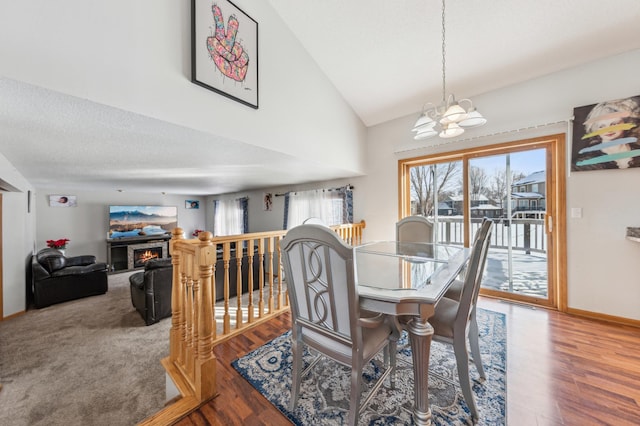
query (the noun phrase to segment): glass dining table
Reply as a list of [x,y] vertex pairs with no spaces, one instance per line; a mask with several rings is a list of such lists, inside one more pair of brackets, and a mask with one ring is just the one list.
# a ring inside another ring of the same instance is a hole
[[435,306],[442,297],[453,281],[462,271],[470,256],[470,249],[458,246],[420,243],[405,243],[393,241],[380,241],[361,245],[354,248],[356,275],[361,308],[367,310],[396,316],[403,327],[407,330],[412,351],[414,379],[414,407],[413,414],[414,422],[419,425],[432,425],[432,419],[428,396],[428,379],[430,348],[434,328],[427,321],[434,313]]

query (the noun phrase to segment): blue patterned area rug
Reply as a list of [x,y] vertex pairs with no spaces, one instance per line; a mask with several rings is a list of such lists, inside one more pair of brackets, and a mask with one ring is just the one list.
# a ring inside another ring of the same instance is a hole
[[[303,379],[298,406],[292,413],[289,409],[291,381],[291,366],[290,331],[275,339],[232,363],[235,369],[287,417],[296,425],[333,425],[345,423],[348,415],[350,384],[350,369],[324,357]],[[481,382],[472,361],[470,367],[473,389],[480,416],[479,425],[506,425],[506,324],[504,314],[481,309],[477,313],[480,332],[480,346],[487,380]],[[472,425],[471,416],[460,390],[453,347],[433,341],[431,348],[429,386],[429,397],[434,423],[438,425]],[[410,345],[405,331],[398,345],[398,357],[395,389],[387,389],[386,384],[381,387],[360,416],[360,425],[413,425],[411,413],[413,405],[413,377]],[[382,355],[378,355],[364,370],[364,382],[368,385],[383,372]],[[304,359],[305,366],[314,358],[311,354],[305,352]]]

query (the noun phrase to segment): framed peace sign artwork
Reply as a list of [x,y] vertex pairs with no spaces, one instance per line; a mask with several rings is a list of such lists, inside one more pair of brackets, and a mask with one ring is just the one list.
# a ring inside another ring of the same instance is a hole
[[192,0],[192,82],[217,93],[256,109],[258,108],[258,23],[228,0]]

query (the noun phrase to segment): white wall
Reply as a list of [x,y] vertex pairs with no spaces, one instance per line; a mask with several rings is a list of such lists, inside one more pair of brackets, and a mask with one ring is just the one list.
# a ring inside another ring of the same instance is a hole
[[[70,238],[70,242],[66,252],[67,256],[90,254],[97,256],[99,261],[107,262],[108,205],[153,205],[178,206],[178,226],[184,229],[185,238],[192,238],[191,234],[196,228],[204,230],[206,213],[204,204],[204,197],[177,195],[168,195],[145,193],[132,193],[112,191],[98,191],[86,192],[68,191],[64,189],[48,190],[39,190],[35,195],[38,205],[36,217],[37,223],[36,246],[37,250],[44,248],[48,239]],[[48,195],[77,195],[77,207],[49,207]],[[200,200],[200,209],[185,209],[185,200]]]
[[[404,150],[416,147],[410,131],[419,113],[370,128],[367,143],[367,177],[352,180],[359,189],[355,194],[360,196],[354,201],[356,214],[367,220],[367,239],[390,239],[394,234],[393,224],[398,218],[398,160],[433,153],[527,138],[547,134],[567,132],[567,125],[563,124],[509,133],[504,132],[570,119],[574,108],[607,100],[640,95],[637,72],[640,67],[640,50],[638,50],[475,97],[473,102],[488,120],[488,124],[480,128],[471,130],[458,141],[430,148]],[[640,244],[625,240],[626,226],[640,226],[640,168],[635,169],[582,172],[573,172],[567,179],[567,208],[582,207],[583,219],[567,219],[568,304],[570,308],[640,320],[640,286],[638,280],[640,273]]]
[[28,205],[29,191],[34,190],[24,178],[8,161],[4,156],[0,153],[0,178],[17,189],[17,192],[2,192],[2,279],[3,301],[3,318],[24,310],[26,301],[26,277],[27,267],[30,261],[35,231],[35,199],[31,199],[31,212],[28,212]]
[[[259,109],[255,110],[191,83],[191,2],[171,0],[112,0],[103,2],[72,0],[31,0],[23,2],[0,1],[0,75],[220,136],[300,157],[311,158],[328,166],[359,173],[364,171],[365,127],[267,1],[235,0],[234,4],[258,22]],[[31,47],[42,45],[45,39],[47,48],[35,54]]]

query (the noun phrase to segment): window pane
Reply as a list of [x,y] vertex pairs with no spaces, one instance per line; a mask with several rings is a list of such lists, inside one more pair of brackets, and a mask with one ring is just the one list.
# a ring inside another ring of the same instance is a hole
[[411,215],[424,215],[434,221],[434,241],[462,245],[464,241],[463,211],[462,180],[462,161],[450,162],[416,166],[410,168]]

